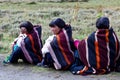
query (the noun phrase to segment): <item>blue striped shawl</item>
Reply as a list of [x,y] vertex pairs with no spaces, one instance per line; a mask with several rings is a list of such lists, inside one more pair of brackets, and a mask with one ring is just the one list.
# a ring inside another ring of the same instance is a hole
[[115,33],[111,27],[108,31],[108,29],[100,29],[95,32],[92,33],[87,39],[80,41],[79,45],[78,46],[79,55],[80,59],[83,63],[84,64],[82,68],[79,70],[77,70],[77,74],[85,74],[83,73],[90,74],[103,74],[115,68],[117,58],[119,54],[119,47],[120,47],[118,39]]

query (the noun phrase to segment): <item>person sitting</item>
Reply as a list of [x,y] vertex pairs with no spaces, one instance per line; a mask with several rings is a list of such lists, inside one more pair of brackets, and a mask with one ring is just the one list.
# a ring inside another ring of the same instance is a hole
[[22,23],[21,21],[20,27],[19,25],[21,31],[20,35],[14,40],[13,45],[12,53],[10,55],[7,59],[8,60],[4,60],[3,63],[18,63],[19,59],[22,59],[25,63],[36,64],[42,61],[42,54],[41,50],[42,46],[41,35],[41,27],[40,25],[36,25],[32,26],[34,25],[30,22],[28,21],[23,21]]
[[96,24],[97,30],[95,31],[87,38],[80,41],[81,40],[76,40],[74,41],[74,45],[75,45],[78,51],[75,52],[75,61],[71,67],[70,70],[73,74],[83,74],[81,75],[88,74],[103,74],[108,73],[115,70],[116,71],[118,71],[114,69],[119,69],[120,65],[120,50],[119,50],[120,48],[119,41],[116,34],[115,33],[112,27],[110,27],[109,23],[109,19],[106,17],[100,17],[96,22]]
[[57,19],[51,21],[49,25],[50,28],[53,33],[53,34],[54,35],[50,36],[49,37],[46,41],[42,49],[43,58],[44,58],[42,62],[43,63],[37,64],[40,66],[47,65],[47,67],[53,67],[58,70],[62,70],[63,69],[65,70],[69,68],[74,61],[74,47],[75,49],[74,44],[74,42],[72,38],[72,30],[70,25],[66,25],[66,24],[61,18],[57,18]]

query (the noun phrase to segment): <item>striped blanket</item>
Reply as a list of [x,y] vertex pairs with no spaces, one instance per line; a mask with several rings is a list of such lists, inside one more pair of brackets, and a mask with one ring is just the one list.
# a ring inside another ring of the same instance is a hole
[[54,63],[54,67],[57,69],[64,69],[64,70],[68,68],[73,62],[74,60],[74,55],[73,57],[74,52],[73,51],[74,47],[73,49],[74,45],[73,47],[74,43],[73,45],[72,33],[71,26],[66,26],[65,28],[61,30],[59,34],[54,37],[52,42],[48,45],[48,48],[50,52],[52,59],[53,57]]
[[100,29],[95,32],[94,32],[86,39],[79,42],[78,47],[78,53],[79,57],[78,55],[80,62],[81,60],[81,64],[75,66],[71,69],[74,74],[103,74],[111,71],[114,70],[116,63],[117,60],[120,54],[119,51],[119,47],[120,47],[118,39],[115,33],[112,28],[108,29]]
[[24,55],[28,62],[35,64],[38,64],[36,63],[41,62],[42,58],[41,48],[42,48],[41,33],[41,29],[42,31],[41,26],[37,25],[35,27],[34,25],[34,30],[29,34],[27,34],[27,36],[21,43],[21,48],[24,54]]

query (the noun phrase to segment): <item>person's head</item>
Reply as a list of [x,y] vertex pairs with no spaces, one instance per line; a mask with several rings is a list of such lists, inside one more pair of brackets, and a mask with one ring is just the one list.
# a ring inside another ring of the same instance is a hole
[[96,24],[97,29],[109,29],[109,23],[110,25],[109,20],[107,17],[101,17],[97,19]]
[[64,21],[65,20],[60,19],[62,18],[58,18],[56,19],[51,21],[49,25],[49,26],[51,29],[51,30],[54,34],[58,34],[62,28],[64,28],[66,25]]
[[19,27],[20,27],[22,33],[29,33],[33,30],[33,26],[31,22],[27,21],[22,21],[24,22],[21,22]]

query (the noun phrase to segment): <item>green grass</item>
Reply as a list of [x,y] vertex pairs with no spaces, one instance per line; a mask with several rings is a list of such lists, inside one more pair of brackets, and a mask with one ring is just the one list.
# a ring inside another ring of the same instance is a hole
[[[48,26],[49,22],[53,19],[58,17],[62,18],[67,22],[65,23],[70,23],[74,29],[73,32],[73,38],[77,39],[81,39],[80,40],[87,37],[93,30],[96,30],[95,25],[96,19],[97,19],[99,14],[103,15],[105,10],[106,10],[112,14],[111,16],[112,19],[111,24],[119,37],[120,39],[120,28],[119,24],[120,14],[119,16],[120,6],[120,0],[89,0],[89,2],[66,2],[60,3],[42,2],[5,2],[1,2],[0,5],[0,31],[4,32],[3,33],[3,37],[4,38],[0,39],[0,53],[8,53],[11,51],[10,44],[14,39],[15,38],[19,28],[18,27],[20,22],[25,20],[29,20],[30,21],[34,24],[41,24],[42,26],[42,38],[43,42],[46,40],[51,33],[50,29]],[[114,12],[118,12],[118,13],[114,13]],[[100,12],[101,11],[103,12]]]
[[1,46],[0,53],[10,53],[12,49],[11,47],[12,45],[11,44],[14,38],[9,36],[5,33],[4,33],[3,37],[4,36],[1,41],[1,45],[0,43]]
[[114,7],[119,7],[120,5],[120,0],[89,0],[89,2],[65,2],[59,3],[45,2],[36,2],[33,4],[32,4],[29,2],[21,2],[17,3],[16,1],[16,3],[10,2],[6,2],[0,3],[1,9],[15,10],[19,10],[17,9],[22,10],[37,10],[44,9],[44,8],[48,10],[51,8],[74,8],[77,3],[79,3],[79,7],[82,8],[98,8],[100,5],[106,8],[107,7],[111,7],[109,8]]

